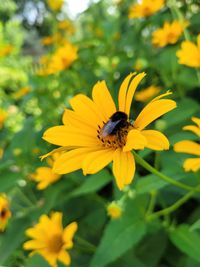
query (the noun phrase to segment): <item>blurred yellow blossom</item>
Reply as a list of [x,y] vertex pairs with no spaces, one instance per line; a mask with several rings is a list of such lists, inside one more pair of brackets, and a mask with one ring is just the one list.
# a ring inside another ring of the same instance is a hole
[[3,128],[4,122],[6,120],[7,116],[7,112],[4,110],[0,108],[0,129]]
[[54,183],[61,178],[61,175],[54,172],[53,173],[52,166],[54,161],[58,156],[60,154],[56,153],[55,154],[51,156],[53,157],[47,160],[49,167],[38,167],[35,172],[30,175],[30,178],[34,181],[38,183],[37,185],[37,189],[40,190],[42,190],[48,187],[49,185]]
[[73,34],[75,32],[75,28],[73,24],[70,20],[65,20],[58,22],[58,29],[63,30],[70,34]]
[[122,208],[119,204],[114,201],[108,205],[107,208],[107,212],[108,216],[109,216],[113,219],[117,219],[121,217],[122,213]]
[[13,95],[13,98],[17,100],[28,94],[31,90],[32,89],[28,86],[27,86],[25,87],[24,87],[20,89],[14,93],[13,93],[12,97]]
[[35,254],[39,254],[49,263],[51,267],[57,267],[57,261],[61,262],[65,265],[70,265],[71,261],[70,255],[67,251],[73,247],[73,242],[72,240],[76,231],[78,227],[76,222],[71,223],[63,229],[62,219],[63,215],[61,212],[53,212],[50,216],[44,215],[40,216],[39,222],[32,227],[26,230],[26,235],[32,239],[25,242],[23,246],[25,250],[31,250],[30,256]]
[[8,44],[8,45],[1,47],[0,48],[0,57],[3,57],[8,55],[11,54],[12,50],[13,52],[13,46]]
[[0,149],[0,159],[4,158],[3,157],[4,151],[1,147]]
[[[191,171],[195,172],[200,169],[200,144],[197,142],[192,141],[188,140],[178,141],[174,146],[174,150],[177,152],[186,153],[197,156],[199,157],[193,158],[189,158],[185,160],[183,166],[186,172],[187,171]],[[197,124],[195,125],[188,125],[184,127],[183,126],[183,130],[187,130],[191,131],[199,137],[200,137],[200,118],[194,117],[193,116],[192,121]]]
[[47,0],[48,5],[51,9],[55,11],[59,11],[61,9],[64,2],[64,0]]
[[139,18],[146,17],[150,16],[158,11],[162,8],[164,4],[164,0],[141,0],[140,2],[132,5],[129,10],[129,14],[128,15],[129,19],[135,18]]
[[161,89],[159,89],[161,88],[153,85],[151,86],[150,86],[140,91],[136,92],[135,97],[136,100],[141,102],[145,102],[148,101],[159,93]]
[[179,38],[182,34],[185,28],[188,24],[185,22],[180,22],[176,20],[171,23],[167,22],[165,22],[163,27],[158,29],[152,33],[152,42],[155,46],[159,47],[163,47],[169,44],[175,44],[178,40]]
[[8,220],[11,216],[10,206],[9,201],[6,195],[1,193],[0,194],[0,232],[3,232],[4,231],[7,224]]
[[200,33],[197,38],[197,45],[196,45],[192,42],[187,40],[181,43],[181,49],[177,51],[176,55],[177,55],[179,62],[179,64],[182,64],[187,66],[196,68],[200,68]]
[[54,53],[54,54],[49,57],[42,57],[43,62],[45,63],[43,67],[38,71],[38,75],[48,75],[56,73],[70,67],[72,63],[76,60],[78,56],[77,53],[77,47],[68,42],[66,42],[65,45],[62,46],[57,49]]

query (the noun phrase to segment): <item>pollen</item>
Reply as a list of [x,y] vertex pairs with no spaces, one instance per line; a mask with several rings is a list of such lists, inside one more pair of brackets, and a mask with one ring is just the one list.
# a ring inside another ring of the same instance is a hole
[[[112,148],[117,149],[115,148],[119,148],[125,146],[127,138],[128,132],[135,127],[129,122],[127,122],[126,126],[123,127],[117,130],[116,133],[111,135],[112,134],[105,136],[107,137],[102,137],[101,134],[101,129],[104,127],[100,128],[98,124],[97,136],[98,140],[102,143],[100,144],[103,145],[103,147]],[[103,127],[105,124],[104,122],[104,124]]]

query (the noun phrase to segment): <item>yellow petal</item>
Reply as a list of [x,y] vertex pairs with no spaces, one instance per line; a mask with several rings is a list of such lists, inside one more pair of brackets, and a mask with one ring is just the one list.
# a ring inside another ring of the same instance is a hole
[[140,131],[134,129],[134,130],[129,131],[127,138],[126,144],[123,149],[124,152],[130,151],[130,150],[134,149],[138,150],[136,149],[144,149],[147,144],[147,142],[146,138],[142,135]]
[[157,96],[150,101],[151,102],[158,100],[164,97],[172,94],[172,93],[169,89],[167,92],[158,96]]
[[125,187],[123,186],[130,184],[133,179],[135,171],[135,161],[133,155],[129,152],[123,152],[120,148],[115,151],[113,159],[113,173],[115,177],[118,188],[121,190]]
[[[194,117],[192,117],[192,121],[197,124],[198,127],[200,127],[200,118]],[[200,36],[199,34],[199,38],[200,40]]]
[[42,138],[48,142],[56,145],[63,146],[92,146],[96,144],[98,142],[96,137],[91,134],[92,133],[81,132],[81,129],[77,129],[73,127],[67,126],[54,126],[56,127],[52,127],[45,131]]
[[63,228],[62,222],[63,214],[60,212],[53,212],[51,215],[51,220],[54,225],[55,223],[56,228],[57,226],[62,232]]
[[138,85],[142,79],[143,79],[146,74],[144,73],[145,72],[141,73],[137,75],[133,79],[131,82],[127,92],[126,99],[125,112],[129,117],[130,112],[130,109],[133,97]]
[[73,109],[82,119],[87,121],[88,124],[92,126],[100,124],[101,125],[102,125],[104,118],[97,106],[91,99],[84,95],[80,94],[78,95],[77,95],[70,100],[70,103]]
[[200,128],[196,126],[192,125],[186,125],[188,126],[184,126],[183,129],[183,130],[187,130],[191,131],[196,134],[196,135],[200,137]]
[[186,159],[184,162],[184,165],[183,166],[186,172],[187,171],[191,171],[196,172],[199,168],[200,170],[200,158],[188,158],[190,159]]
[[69,253],[63,250],[61,250],[58,256],[58,260],[60,261],[65,265],[70,265],[71,261],[71,259]]
[[166,113],[172,110],[176,107],[176,102],[172,100],[166,99],[162,99],[160,100],[152,101],[144,107],[144,108],[140,113],[134,123],[134,127],[140,130],[142,130],[143,129],[153,121],[161,116]]
[[85,119],[85,120],[82,118],[77,114],[74,111],[67,109],[66,108],[63,114],[62,120],[63,124],[68,126],[72,126],[78,129],[86,129],[88,131],[96,132],[97,125],[96,124],[92,125],[87,123],[88,118]]
[[98,151],[95,151],[90,153],[84,158],[82,166],[83,171],[84,175],[89,174],[93,174],[101,170],[102,169],[112,161],[114,151],[115,150],[106,148]]
[[130,73],[123,81],[120,87],[118,97],[119,111],[121,111],[125,112],[126,100],[127,93],[128,89],[128,85],[129,85],[131,78],[137,73]]
[[116,111],[116,107],[111,95],[109,91],[105,82],[106,81],[100,81],[102,82],[97,82],[93,88],[92,94],[93,100],[98,107],[101,112],[103,113],[105,121],[107,121]]
[[154,130],[145,130],[140,133],[143,135],[144,135],[147,141],[147,143],[146,147],[155,150],[168,150],[170,145],[168,140],[165,135],[158,131]]
[[28,241],[23,244],[23,248],[26,250],[32,250],[45,248],[45,244],[43,242],[36,240],[30,240]]
[[69,151],[61,155],[55,162],[53,167],[53,171],[57,173],[62,174],[69,173],[79,169],[82,167],[82,163],[83,159],[87,156],[89,152],[94,151],[99,149],[95,147],[93,148],[80,148]]
[[199,157],[200,153],[200,144],[193,142],[195,141],[184,140],[182,141],[178,142],[174,145],[174,149],[176,152],[189,153],[187,154],[198,155]]
[[72,247],[68,245],[73,244],[71,241],[72,241],[74,235],[78,228],[78,224],[75,222],[73,222],[71,223],[67,226],[65,228],[63,232],[63,239],[65,244],[65,248],[69,249],[70,248]]

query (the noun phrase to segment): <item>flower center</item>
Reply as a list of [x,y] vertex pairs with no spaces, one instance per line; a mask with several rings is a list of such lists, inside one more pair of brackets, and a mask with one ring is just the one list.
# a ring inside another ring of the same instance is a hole
[[120,111],[116,111],[110,118],[107,122],[103,122],[103,127],[98,126],[97,133],[97,137],[101,142],[104,147],[116,148],[123,147],[126,143],[127,135],[129,131],[129,130],[133,128],[132,124],[128,121],[128,117],[126,113]]
[[7,216],[7,209],[3,208],[1,212],[0,213],[0,219],[4,220]]
[[61,249],[64,243],[62,239],[62,235],[60,234],[56,234],[52,236],[48,241],[48,249],[50,253],[58,253]]

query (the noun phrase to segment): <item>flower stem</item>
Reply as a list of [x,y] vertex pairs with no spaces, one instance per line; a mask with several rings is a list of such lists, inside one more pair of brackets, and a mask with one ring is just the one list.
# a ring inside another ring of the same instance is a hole
[[77,243],[80,249],[81,248],[82,248],[87,251],[93,253],[96,251],[96,247],[91,243],[84,239],[76,235],[74,238]]
[[[195,190],[189,192],[185,195],[172,205],[171,206],[161,210],[149,215],[147,218],[147,220],[151,220],[156,218],[160,216],[164,216],[167,215],[176,210],[186,202],[190,198],[195,194]],[[196,188],[200,188],[198,187],[200,186],[196,187]]]
[[183,183],[180,182],[160,172],[153,167],[149,164],[143,159],[134,151],[133,152],[134,156],[137,163],[144,167],[145,169],[149,171],[153,174],[154,174],[163,180],[180,188],[191,191],[200,191],[199,188],[192,187]]

